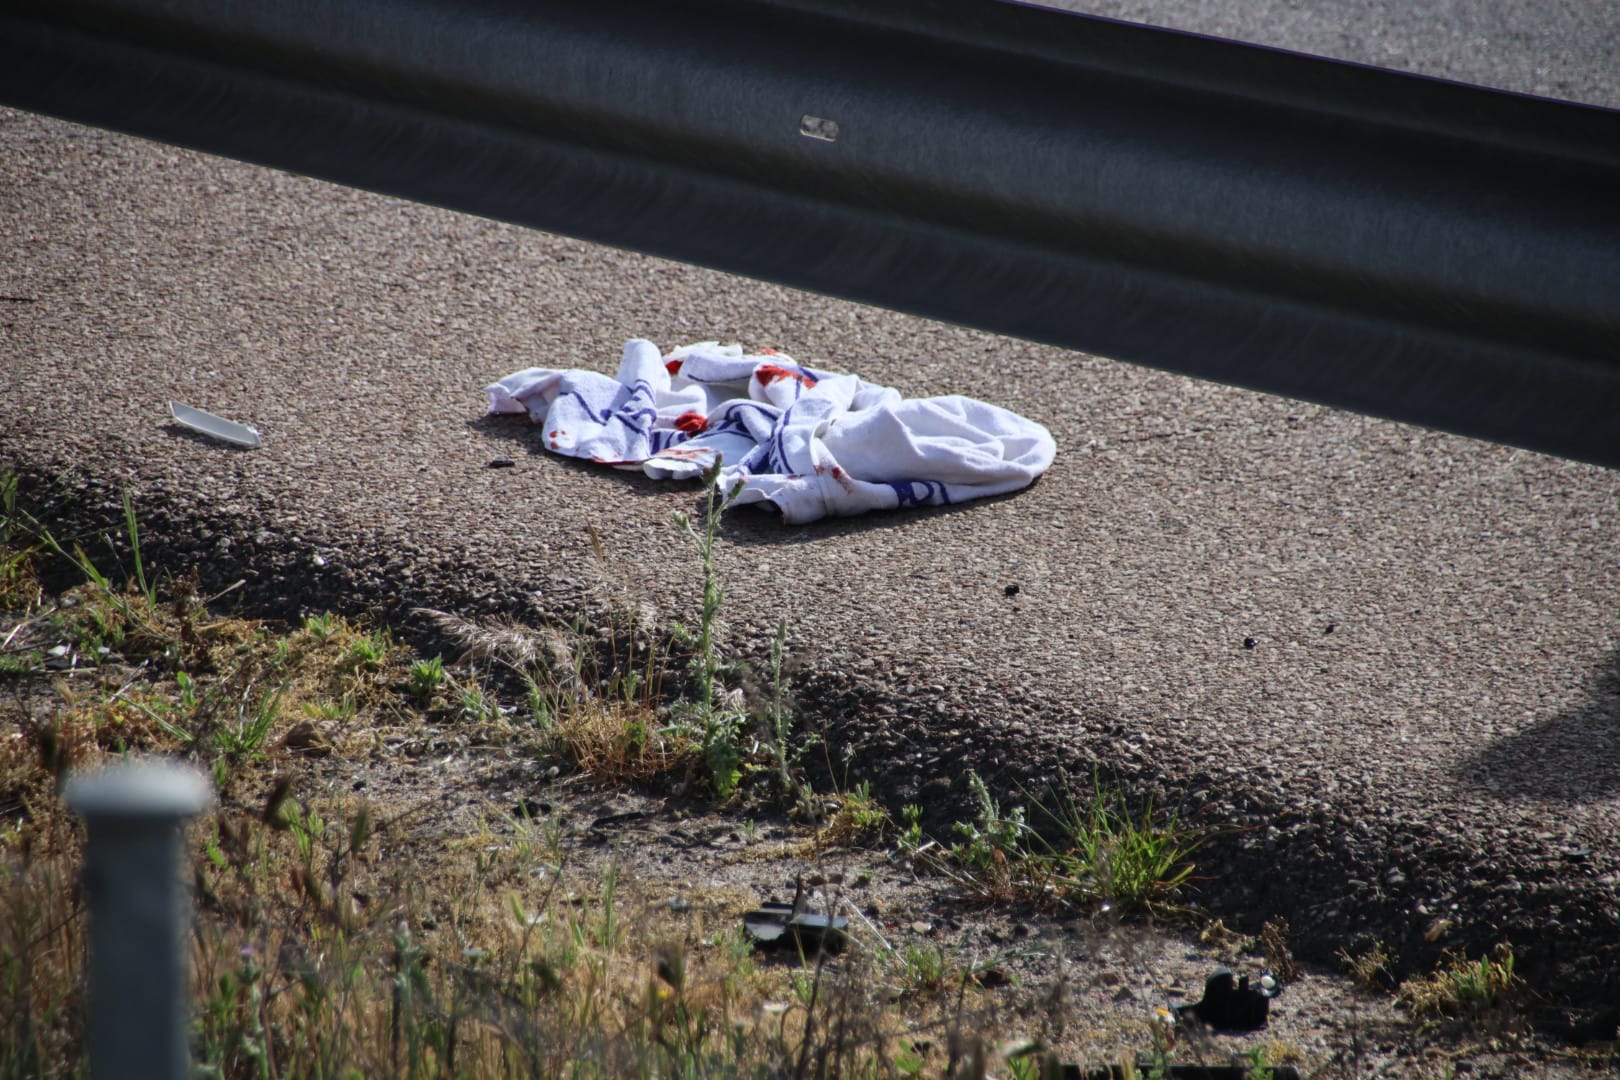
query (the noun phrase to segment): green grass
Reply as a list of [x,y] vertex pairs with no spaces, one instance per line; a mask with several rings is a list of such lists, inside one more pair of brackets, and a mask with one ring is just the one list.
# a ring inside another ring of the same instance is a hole
[[1192,855],[1201,842],[1200,837],[1174,814],[1160,813],[1150,799],[1134,812],[1125,808],[1121,793],[1095,783],[1083,801],[1064,794],[1055,809],[1046,811],[1058,828],[1061,840],[1048,857],[1057,881],[1070,892],[1125,910],[1159,910],[1174,903],[1193,872]]
[[921,864],[959,878],[969,888],[994,901],[1093,906],[1123,913],[1172,912],[1193,872],[1192,856],[1203,838],[1174,814],[1162,813],[1149,801],[1133,812],[1127,808],[1122,793],[1093,781],[1092,789],[1081,798],[1063,792],[1051,806],[1033,800],[1033,811],[1021,803],[1003,806],[978,774],[970,772],[967,781],[978,811],[971,819],[953,824],[954,842],[944,845],[924,835],[919,807],[904,808],[899,846]]
[[939,992],[950,983],[953,970],[946,958],[944,950],[938,946],[907,944],[900,952],[901,975],[903,984],[909,992],[926,994]]
[[390,648],[389,635],[385,629],[373,633],[357,635],[349,645],[346,662],[353,669],[366,672],[376,672],[381,670]]
[[216,737],[219,750],[227,758],[235,761],[262,753],[269,735],[280,720],[280,709],[283,691],[273,690],[254,699],[244,699],[234,716],[234,722],[222,725]]
[[484,685],[473,683],[453,683],[457,708],[462,719],[469,723],[480,724],[493,722],[497,718],[499,710]]
[[27,608],[38,600],[38,588],[32,569],[38,553],[36,541],[23,530],[23,518],[17,507],[18,481],[14,474],[0,474],[0,608]]
[[324,643],[329,641],[339,633],[341,626],[341,621],[339,617],[329,612],[305,616],[304,627],[305,633],[318,642]]
[[321,722],[332,723],[343,723],[353,720],[356,715],[358,707],[353,694],[346,694],[336,699],[327,699],[308,702],[304,703],[304,710],[311,719]]
[[680,722],[694,729],[700,745],[712,788],[722,800],[734,794],[742,777],[743,753],[739,742],[747,717],[739,699],[727,693],[721,681],[724,665],[719,661],[715,632],[723,600],[723,590],[714,559],[715,544],[722,518],[741,492],[742,480],[726,493],[718,489],[722,463],[718,457],[703,475],[704,509],[701,521],[695,524],[685,512],[676,513],[675,523],[688,533],[699,556],[702,576],[700,616],[689,666],[695,684],[693,693],[677,713]]
[[441,656],[436,656],[430,659],[419,659],[412,662],[409,672],[409,693],[421,704],[427,704],[445,683],[444,663]]

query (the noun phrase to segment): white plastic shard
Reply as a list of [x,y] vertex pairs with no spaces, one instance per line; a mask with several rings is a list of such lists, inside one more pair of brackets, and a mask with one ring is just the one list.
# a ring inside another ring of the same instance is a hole
[[169,404],[173,418],[181,425],[201,433],[244,448],[257,448],[261,446],[260,434],[255,428],[234,422],[172,400]]

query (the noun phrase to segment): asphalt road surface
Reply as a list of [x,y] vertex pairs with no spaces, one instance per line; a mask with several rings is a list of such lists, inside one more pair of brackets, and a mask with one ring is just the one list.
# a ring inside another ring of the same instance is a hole
[[[670,517],[694,505],[693,491],[548,457],[526,422],[482,420],[482,385],[525,365],[612,369],[624,339],[742,341],[921,394],[964,392],[1014,409],[1050,425],[1060,445],[1056,465],[1032,490],[993,502],[790,528],[751,510],[729,520],[720,552],[730,645],[757,658],[781,618],[788,622],[799,699],[825,720],[847,782],[869,777],[883,797],[952,812],[974,767],[1004,790],[1099,768],[1209,824],[1225,825],[1201,858],[1205,902],[1246,925],[1283,913],[1318,958],[1380,938],[1413,962],[1511,939],[1529,976],[1592,1001],[1620,988],[1620,473],[933,323],[12,112],[0,115],[0,468],[17,470],[33,490],[89,495],[88,512],[114,520],[119,488],[134,490],[154,558],[172,567],[201,556],[213,581],[249,577],[245,597],[270,610],[372,606],[403,621],[414,605],[533,616],[629,596],[689,622],[698,607],[698,563]],[[1452,4],[1427,8],[1446,33],[1411,40],[1401,5],[1381,7],[1384,30],[1353,29],[1276,3],[1196,7],[1186,27],[1598,102],[1617,101],[1613,30],[1590,8],[1521,15],[1490,50],[1474,44],[1497,25]],[[173,398],[256,425],[264,448],[240,453],[185,435],[166,420]],[[1548,27],[1571,37],[1546,53],[1514,51]],[[1147,17],[1148,6],[1096,4],[1095,10]],[[610,558],[593,558],[592,529]]]
[[1539,3],[1529,0],[1258,0],[1240,3],[1229,0],[1051,0],[1037,4],[1301,52],[1507,90],[1615,108],[1620,107],[1620,12],[1610,0]]

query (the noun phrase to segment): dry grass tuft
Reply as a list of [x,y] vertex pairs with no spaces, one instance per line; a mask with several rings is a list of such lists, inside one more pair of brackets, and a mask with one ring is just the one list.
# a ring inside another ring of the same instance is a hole
[[1400,985],[1396,999],[1416,1016],[1477,1017],[1489,1012],[1511,1010],[1524,984],[1516,973],[1513,952],[1504,945],[1496,948],[1491,955],[1471,960],[1456,955],[1432,975],[1407,980]]
[[1383,942],[1378,942],[1362,952],[1354,954],[1342,950],[1338,955],[1345,968],[1363,989],[1375,992],[1387,992],[1396,986],[1392,971],[1392,958]]
[[892,828],[892,821],[886,810],[874,798],[869,784],[863,782],[850,792],[838,797],[824,801],[831,809],[824,822],[804,848],[804,854],[820,854],[834,848],[858,846],[877,842]]
[[532,668],[544,661],[557,668],[573,668],[573,655],[562,635],[540,632],[507,619],[478,622],[452,613],[426,608],[415,608],[412,613],[423,617],[465,652],[461,660],[487,663],[500,662],[520,670]]
[[586,772],[612,782],[645,782],[656,777],[697,768],[701,762],[701,747],[690,734],[660,725],[656,711],[643,703],[588,698],[566,705],[554,721],[548,735],[565,746],[567,754]]
[[1288,940],[1290,932],[1288,922],[1281,918],[1273,918],[1263,925],[1260,937],[1260,945],[1272,974],[1285,982],[1292,982],[1300,978],[1302,972],[1294,959]]

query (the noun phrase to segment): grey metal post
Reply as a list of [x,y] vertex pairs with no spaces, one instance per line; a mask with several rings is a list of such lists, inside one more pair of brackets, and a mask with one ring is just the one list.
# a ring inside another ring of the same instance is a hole
[[136,761],[73,777],[66,788],[67,803],[86,819],[88,835],[85,882],[90,904],[90,947],[89,1027],[91,1075],[97,1080],[127,1077],[179,1080],[189,1074],[187,940],[189,899],[180,874],[180,824],[212,804],[212,791],[206,778],[190,768],[168,762]]

